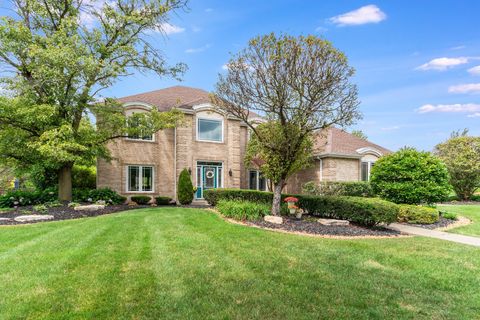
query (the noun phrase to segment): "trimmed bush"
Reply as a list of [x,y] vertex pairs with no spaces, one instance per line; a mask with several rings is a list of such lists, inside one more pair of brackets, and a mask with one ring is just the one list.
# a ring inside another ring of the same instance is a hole
[[377,195],[386,200],[401,204],[420,204],[425,203],[429,204],[443,201],[447,199],[451,188],[449,184],[449,177],[447,169],[444,163],[439,159],[428,152],[421,152],[411,148],[404,148],[399,151],[389,155],[382,157],[377,161],[372,169],[371,176],[371,183],[373,190]]
[[217,203],[216,207],[221,214],[227,217],[232,218],[238,220],[259,220],[264,216],[270,214],[270,206],[266,204],[247,201],[221,200]]
[[[121,204],[125,202],[126,201],[126,197],[120,195],[115,191],[109,188],[99,188],[101,189],[97,189],[89,190],[87,199],[79,199],[80,201],[84,201],[91,200],[92,202],[96,202],[99,200],[103,200],[108,203],[117,204]],[[74,200],[78,200],[74,198]]]
[[454,213],[450,212],[440,212],[440,214],[443,218],[451,220],[458,220],[458,215]]
[[391,223],[397,221],[398,209],[398,205],[390,202],[375,198],[352,197],[340,196],[300,196],[298,206],[306,211],[310,214],[321,217],[345,220],[367,226],[373,226],[382,223]]
[[406,222],[412,224],[431,224],[437,222],[439,219],[439,212],[437,209],[423,206],[407,205],[400,205],[399,207],[398,222]]
[[170,203],[172,199],[169,197],[161,196],[157,196],[159,197],[155,197],[156,204],[159,205],[170,205]]
[[[376,225],[380,223],[391,223],[397,221],[398,207],[396,204],[376,198],[350,197],[342,196],[318,196],[294,195],[300,201],[296,204],[301,208],[305,210],[310,214],[321,217],[341,219],[368,226]],[[217,189],[205,191],[204,196],[208,203],[215,207],[220,200],[228,200],[240,202],[247,201],[270,206],[273,198],[273,193],[252,190],[230,189]],[[284,194],[281,200],[293,195]],[[289,209],[281,211],[286,213]]]
[[318,184],[312,181],[305,183],[302,189],[302,193],[310,195],[338,196],[345,196],[368,197],[373,197],[374,195],[373,191],[369,182],[362,181],[350,182],[328,181],[321,182]]
[[74,165],[72,169],[72,184],[73,188],[88,189],[96,189],[96,167],[92,166]]
[[269,192],[253,190],[243,189],[210,189],[204,191],[204,198],[211,206],[216,206],[217,202],[221,200],[229,200],[248,201],[258,203],[271,204],[273,200],[273,193]]
[[178,185],[177,197],[180,204],[184,205],[188,205],[192,203],[194,194],[194,190],[190,174],[186,168],[181,171],[179,178]]
[[144,196],[141,195],[137,196],[132,196],[130,199],[140,205],[146,205],[153,199],[149,196]]

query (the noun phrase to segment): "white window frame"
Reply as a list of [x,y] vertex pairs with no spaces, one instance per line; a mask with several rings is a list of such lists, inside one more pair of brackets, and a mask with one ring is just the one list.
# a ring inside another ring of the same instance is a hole
[[[262,172],[259,170],[253,169],[249,169],[248,172],[248,186],[249,190],[266,191],[268,191],[268,179],[265,177],[264,176],[265,182],[265,190],[260,190],[259,187],[260,173]],[[250,185],[251,179],[250,173],[253,171],[257,172],[256,173],[256,189],[250,189]]]
[[[220,143],[224,143],[224,119],[201,117],[197,117],[196,122],[196,140],[201,142]],[[219,121],[221,124],[221,141],[214,140],[200,139],[200,136],[199,123],[201,120],[214,121]]]
[[[360,181],[370,181],[370,177],[371,171],[372,166],[375,164],[375,161],[361,161],[360,168]],[[362,169],[363,163],[367,163],[367,180],[363,180],[362,177]]]
[[[126,140],[140,142],[155,142],[155,134],[157,133],[153,132],[151,136],[151,139],[136,138],[128,137],[128,133],[126,139]],[[133,112],[130,116],[134,114],[136,112]]]
[[[133,165],[127,165],[126,168],[126,186],[125,184],[126,189],[126,193],[146,193],[144,194],[151,193],[155,193],[155,167],[152,165],[137,165],[131,164]],[[140,177],[143,177],[143,169],[147,167],[152,169],[152,190],[150,191],[143,191],[142,179],[140,179],[139,184],[139,191],[137,191],[129,190],[129,183],[130,179],[129,174],[130,170],[128,169],[131,167],[138,167],[139,169]]]

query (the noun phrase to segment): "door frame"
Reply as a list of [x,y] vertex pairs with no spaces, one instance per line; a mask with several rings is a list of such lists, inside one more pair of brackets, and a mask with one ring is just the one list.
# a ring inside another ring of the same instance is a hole
[[[204,180],[203,182],[204,176],[203,167],[208,166],[215,166],[216,168],[215,173],[215,178],[217,183],[218,179],[218,168],[221,168],[220,181],[221,185],[216,187],[217,188],[222,188],[224,185],[224,173],[225,169],[224,165],[224,161],[208,160],[196,160],[195,165],[195,179],[197,190],[195,194],[195,199],[204,199],[203,195],[204,189]],[[198,172],[199,168],[203,168],[200,176],[200,181],[198,181]],[[199,165],[199,163],[210,163],[210,165],[202,164]]]

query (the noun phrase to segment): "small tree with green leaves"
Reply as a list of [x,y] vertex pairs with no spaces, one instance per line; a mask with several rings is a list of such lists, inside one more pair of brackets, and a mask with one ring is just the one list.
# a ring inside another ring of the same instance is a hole
[[193,200],[194,194],[194,190],[191,178],[189,171],[186,168],[181,171],[178,182],[177,193],[177,197],[180,204],[185,205],[191,204]]
[[[272,215],[280,215],[281,193],[287,179],[294,173],[308,165],[312,157],[312,143],[315,133],[332,125],[345,126],[353,124],[361,116],[358,110],[357,87],[350,82],[355,70],[349,66],[346,56],[327,41],[312,35],[295,37],[287,35],[272,34],[251,38],[247,47],[232,57],[227,66],[227,73],[219,77],[211,102],[227,114],[242,120],[251,129],[252,137],[248,149],[247,161],[257,156],[263,160],[260,168],[273,185],[274,196],[272,206]],[[264,118],[259,124],[258,114]]]
[[[28,170],[43,165],[58,172],[59,196],[60,200],[71,200],[72,186],[72,168],[74,164],[90,164],[95,157],[110,158],[106,145],[110,140],[132,134],[149,133],[175,126],[181,112],[152,112],[135,116],[127,121],[120,105],[110,98],[98,103],[100,90],[110,87],[119,78],[130,75],[134,70],[155,72],[158,76],[171,76],[176,78],[184,72],[185,64],[168,66],[160,50],[153,43],[152,33],[165,31],[169,14],[185,6],[185,0],[123,0],[101,1],[66,0],[13,0],[12,5],[12,16],[0,16],[0,67],[2,71],[1,87],[9,93],[9,98],[0,98],[0,162],[12,164],[19,169]],[[95,125],[91,120],[92,113],[97,117]],[[139,124],[135,127],[128,124]]]
[[396,152],[382,157],[377,161],[372,169],[370,181],[373,189],[376,194],[382,198],[396,203],[411,204],[418,204],[425,203],[429,204],[446,200],[450,191],[450,186],[448,182],[449,177],[447,169],[443,162],[429,152],[418,151],[413,148],[404,148]]
[[364,140],[368,140],[368,136],[361,130],[352,130],[351,135],[352,133],[352,135]]
[[468,136],[468,130],[461,134],[452,134],[452,137],[446,141],[437,145],[434,152],[441,158],[446,165],[450,175],[450,182],[458,198],[462,200],[468,200],[474,193],[477,188],[480,188],[480,137],[476,137]]

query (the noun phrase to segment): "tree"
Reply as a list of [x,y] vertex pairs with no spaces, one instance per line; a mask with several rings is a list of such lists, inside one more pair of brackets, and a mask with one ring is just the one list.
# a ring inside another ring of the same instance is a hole
[[[118,104],[111,98],[98,103],[98,95],[101,90],[110,86],[119,78],[131,74],[133,70],[152,71],[161,76],[179,77],[185,70],[184,64],[168,66],[160,51],[151,44],[151,33],[164,30],[170,13],[185,6],[185,0],[124,0],[104,1],[62,0],[16,0],[11,4],[16,17],[0,17],[0,63],[4,69],[12,72],[12,76],[3,78],[1,84],[12,99],[0,98],[0,162],[13,161],[19,168],[25,170],[42,164],[59,172],[59,199],[71,200],[71,172],[74,163],[90,162],[96,157],[109,158],[109,152],[105,146],[110,140],[139,132],[154,132],[174,125],[182,118],[179,111],[161,113],[154,111],[146,115],[135,115],[135,119],[127,120]],[[91,119],[93,113],[96,117],[96,124]],[[138,122],[136,128],[130,125]]]
[[474,193],[476,189],[480,187],[480,137],[467,136],[468,132],[464,132],[464,134],[452,134],[451,138],[444,142],[439,144],[435,148],[435,153],[443,160],[446,165],[450,175],[450,182],[457,196],[462,200],[468,200]]
[[361,130],[352,130],[351,135],[352,133],[352,135],[364,140],[368,140],[368,136]]
[[190,173],[187,169],[183,169],[180,174],[179,178],[178,183],[177,197],[180,204],[185,205],[191,204],[193,200],[194,190],[192,182]]
[[436,202],[445,200],[448,196],[450,189],[448,172],[444,163],[439,159],[430,153],[418,151],[413,148],[403,148],[397,152],[381,157],[372,168],[370,181],[374,192],[382,198],[396,203],[409,204],[419,204],[424,203],[431,204]]
[[[242,120],[252,132],[252,138],[249,144],[247,162],[255,156],[261,157],[263,163],[260,167],[266,177],[272,181],[274,188],[272,215],[279,215],[281,192],[289,176],[303,168],[310,162],[312,154],[312,143],[315,132],[333,125],[346,126],[355,122],[361,116],[358,110],[357,87],[350,82],[355,70],[348,65],[346,56],[327,41],[314,36],[300,36],[278,35],[272,34],[251,38],[248,46],[230,59],[226,74],[220,75],[211,99],[213,104],[228,114]],[[258,114],[263,117],[259,125]]]

